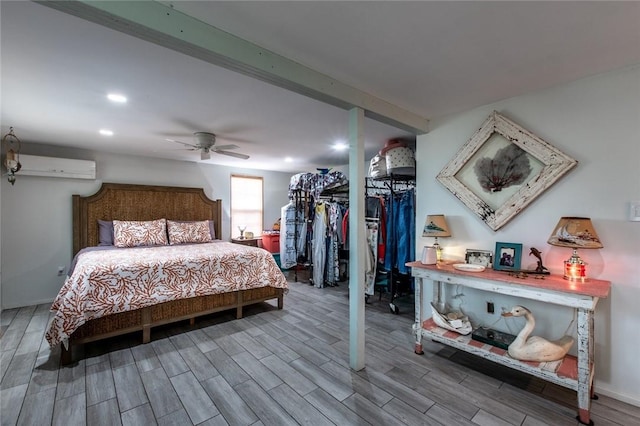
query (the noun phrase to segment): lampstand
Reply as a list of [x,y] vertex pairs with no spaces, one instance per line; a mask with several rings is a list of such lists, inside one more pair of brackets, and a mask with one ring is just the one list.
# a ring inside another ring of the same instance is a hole
[[549,244],[561,247],[568,247],[573,249],[572,257],[564,261],[564,278],[571,281],[578,281],[583,282],[587,280],[586,267],[587,264],[578,256],[577,248],[591,249],[602,248],[603,246],[594,228],[590,218],[580,217],[562,217],[555,228],[548,240]]
[[578,256],[577,249],[574,247],[572,256],[568,259],[564,261],[564,278],[573,281],[582,281],[586,280],[586,263]]
[[442,259],[442,248],[438,241],[438,237],[450,237],[451,233],[445,218],[444,214],[438,214],[434,215],[428,215],[423,230],[423,237],[436,237],[433,246],[436,250],[436,258],[439,263]]

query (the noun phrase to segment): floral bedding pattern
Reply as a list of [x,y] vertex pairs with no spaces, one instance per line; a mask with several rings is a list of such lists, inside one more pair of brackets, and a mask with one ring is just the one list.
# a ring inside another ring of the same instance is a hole
[[166,222],[165,218],[151,221],[125,221],[113,220],[114,234],[114,245],[117,247],[133,247],[140,246],[163,245],[168,244],[167,237]]
[[169,244],[172,245],[188,243],[202,243],[211,241],[211,235],[208,221],[180,222],[168,220],[167,223],[167,229],[169,240]]
[[89,320],[120,312],[133,310],[173,300],[268,286],[287,289],[287,281],[271,254],[263,249],[224,242],[203,243],[205,244],[147,247],[139,247],[79,253],[73,274],[65,282],[51,308],[54,315],[45,336],[52,347],[66,340],[76,329]]

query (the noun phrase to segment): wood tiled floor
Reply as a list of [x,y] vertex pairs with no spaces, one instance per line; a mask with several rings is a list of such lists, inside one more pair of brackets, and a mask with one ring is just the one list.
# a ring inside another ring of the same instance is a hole
[[[410,296],[397,300],[401,315],[390,314],[387,301],[373,297],[366,309],[366,369],[356,373],[348,368],[348,308],[347,285],[319,290],[304,283],[291,283],[283,311],[268,302],[248,309],[245,319],[235,320],[230,312],[199,319],[192,328],[186,322],[152,330],[152,343],[140,344],[140,333],[86,345],[76,356],[79,361],[68,367],[59,368],[59,349],[50,350],[43,336],[49,316],[47,304],[2,311],[1,363],[1,425],[118,425],[226,425],[366,425],[547,425],[576,425],[576,393],[432,342],[425,342],[425,356],[414,355],[411,334],[413,302]],[[640,424],[640,408],[602,397],[593,403],[592,418],[597,426]]]

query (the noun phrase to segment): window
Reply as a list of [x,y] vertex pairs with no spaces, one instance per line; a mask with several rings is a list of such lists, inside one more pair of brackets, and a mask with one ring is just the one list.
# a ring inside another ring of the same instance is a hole
[[263,230],[263,179],[258,177],[231,175],[231,208],[230,212],[231,220],[231,236],[236,237],[240,236],[240,229],[243,228],[257,236],[261,235]]

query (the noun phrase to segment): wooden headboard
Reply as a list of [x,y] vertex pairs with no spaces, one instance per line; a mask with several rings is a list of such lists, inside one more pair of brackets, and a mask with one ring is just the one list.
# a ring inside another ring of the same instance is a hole
[[163,218],[171,220],[213,220],[217,239],[221,237],[222,205],[221,200],[210,200],[201,188],[190,188],[125,184],[103,183],[99,191],[92,195],[84,197],[79,195],[73,195],[73,254],[86,247],[98,245],[98,220],[153,220]]

